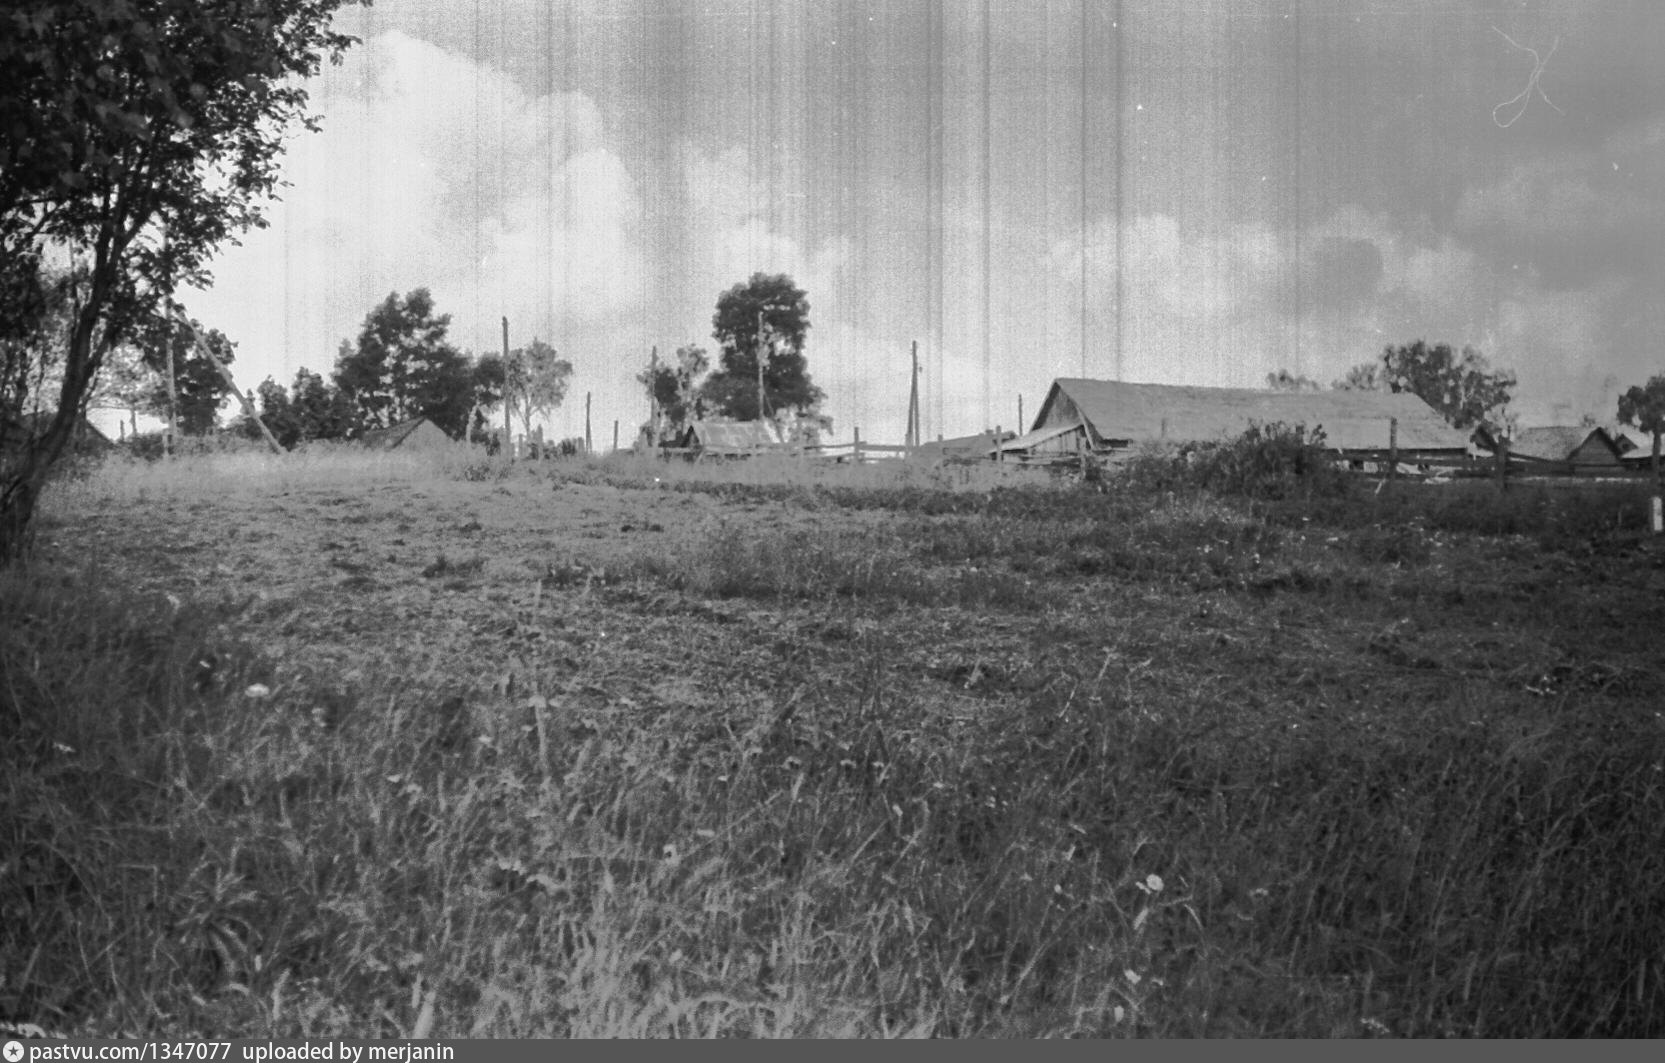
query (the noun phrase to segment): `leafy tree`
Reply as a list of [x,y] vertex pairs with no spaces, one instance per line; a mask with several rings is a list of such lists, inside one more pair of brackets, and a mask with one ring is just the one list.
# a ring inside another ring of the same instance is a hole
[[1320,390],[1320,384],[1304,375],[1293,375],[1286,369],[1280,369],[1276,372],[1268,374],[1266,378],[1267,388],[1276,391],[1299,392]]
[[1382,374],[1382,364],[1378,361],[1369,361],[1354,366],[1348,370],[1344,377],[1333,382],[1331,386],[1333,390],[1363,390],[1368,391],[1383,390],[1385,386]]
[[0,467],[0,565],[20,555],[48,469],[62,452],[104,358],[183,281],[202,287],[209,283],[208,261],[220,244],[265,222],[260,208],[279,186],[284,138],[295,124],[316,130],[317,118],[306,113],[307,84],[326,56],[335,62],[354,39],[331,30],[331,18],[347,0],[275,0],[211,4],[196,0],[35,0],[0,12],[0,263],[0,300],[28,303],[28,290],[40,291],[39,267],[49,248],[64,249],[89,269],[64,345],[63,375],[53,423],[43,436]]
[[[304,438],[300,422],[286,389],[268,376],[256,389],[256,398],[260,418],[282,447],[287,450],[293,449]],[[235,434],[251,439],[260,439],[260,431],[245,414],[234,419],[231,429]]]
[[555,349],[535,337],[530,347],[511,350],[505,367],[506,389],[508,400],[521,418],[524,434],[531,435],[531,422],[534,417],[551,412],[563,403],[573,370],[570,362],[559,357]]
[[[75,315],[76,285],[85,280],[84,271],[40,271],[30,262],[0,261],[0,438],[11,439],[24,418],[53,412],[60,397],[64,363],[63,340]],[[9,447],[4,458],[8,477],[13,463],[23,458],[22,451]]]
[[417,416],[428,418],[453,437],[460,436],[473,403],[470,362],[446,338],[451,315],[435,315],[432,297],[427,288],[417,288],[402,298],[393,292],[366,316],[356,346],[342,342],[334,374],[335,384],[355,406],[361,427],[387,427]]
[[[292,449],[305,441],[346,439],[355,422],[355,411],[350,401],[320,375],[303,367],[297,373],[292,388],[286,389],[269,377],[256,389],[261,419],[284,449]],[[245,415],[236,420],[239,433],[254,439],[260,438],[259,430]]]
[[658,427],[661,437],[678,435],[691,421],[705,417],[705,402],[701,393],[705,375],[709,369],[709,359],[705,349],[696,345],[685,345],[677,350],[674,363],[657,363],[638,373],[636,378],[644,387],[658,410],[660,421]]
[[505,374],[503,357],[494,353],[488,353],[478,358],[472,365],[470,384],[471,407],[467,420],[469,442],[489,443],[493,434],[486,413],[503,402]]
[[[787,275],[754,274],[746,284],[737,284],[719,297],[713,321],[713,336],[720,346],[719,368],[707,378],[700,395],[712,413],[738,420],[755,420],[790,413],[817,420],[830,428],[830,420],[819,416],[819,408],[825,394],[810,378],[802,348],[810,325],[808,296]],[[763,362],[763,410],[758,403],[758,366]]]
[[1649,432],[1652,438],[1651,465],[1657,489],[1665,490],[1665,480],[1661,476],[1661,444],[1665,429],[1665,375],[1655,375],[1642,386],[1633,386],[1620,396],[1618,402],[1618,416],[1621,423]]
[[[198,350],[192,331],[174,318],[153,318],[146,322],[138,337],[142,361],[154,377],[144,397],[144,408],[165,420],[169,413],[170,397],[167,379],[170,347],[172,352],[179,430],[183,435],[204,436],[215,428],[219,408],[232,389],[210,360]],[[228,366],[235,360],[233,343],[217,330],[206,330],[193,319],[192,323],[220,362]]]
[[354,411],[351,400],[319,374],[301,366],[290,390],[290,402],[300,426],[302,441],[347,439],[354,424]]
[[1454,354],[1449,344],[1430,346],[1419,340],[1411,345],[1385,348],[1381,357],[1383,378],[1391,391],[1414,393],[1439,412],[1456,429],[1467,429],[1486,422],[1507,405],[1516,382],[1515,374],[1502,370],[1494,370],[1478,350],[1466,345],[1460,355]]

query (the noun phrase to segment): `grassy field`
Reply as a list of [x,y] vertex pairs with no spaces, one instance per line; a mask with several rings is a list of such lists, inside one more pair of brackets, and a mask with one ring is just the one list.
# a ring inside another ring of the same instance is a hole
[[1665,1020],[1665,548],[1645,537],[1639,489],[1345,484],[1321,495],[1258,500],[1205,491],[1151,463],[1093,490],[1030,471],[668,465],[622,458],[527,465],[329,453],[107,466],[49,493],[32,562],[0,579],[0,1020],[83,1034],[195,1036],[1660,1036]]

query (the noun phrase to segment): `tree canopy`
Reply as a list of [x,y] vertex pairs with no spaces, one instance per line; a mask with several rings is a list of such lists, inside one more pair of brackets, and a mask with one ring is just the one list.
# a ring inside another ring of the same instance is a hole
[[564,400],[573,369],[569,361],[560,358],[555,349],[535,337],[530,346],[511,350],[503,374],[507,397],[521,417],[524,433],[530,435],[532,418],[548,413],[559,407]]
[[1304,375],[1291,374],[1287,369],[1280,368],[1277,372],[1268,374],[1266,378],[1267,387],[1272,390],[1294,392],[1316,391],[1321,390],[1320,385],[1315,381]]
[[209,259],[224,242],[265,223],[261,208],[280,186],[282,147],[292,126],[317,129],[317,119],[306,112],[306,84],[327,58],[335,62],[354,39],[331,29],[333,14],[349,0],[281,0],[212,4],[194,0],[36,0],[25,7],[10,4],[0,21],[0,300],[25,309],[40,286],[40,266],[50,253],[64,252],[88,270],[66,341],[56,418],[46,434],[0,470],[0,564],[20,553],[46,472],[62,451],[105,354],[160,308],[179,282],[207,286]]
[[1512,372],[1492,369],[1486,358],[1475,348],[1464,345],[1459,356],[1448,344],[1429,345],[1420,339],[1412,344],[1386,347],[1381,357],[1382,377],[1390,391],[1414,393],[1442,415],[1456,429],[1466,429],[1493,421],[1510,402],[1516,379]]
[[1650,433],[1652,440],[1651,456],[1656,485],[1660,485],[1661,467],[1661,440],[1665,433],[1665,375],[1657,375],[1650,378],[1645,385],[1631,387],[1619,397],[1617,414],[1621,423],[1633,426]]
[[[142,363],[151,373],[142,408],[164,419],[169,415],[170,395],[167,380],[170,347],[174,371],[174,394],[177,398],[179,431],[185,435],[204,436],[216,427],[219,408],[232,389],[209,359],[198,350],[192,331],[184,323],[172,318],[154,318],[146,321],[136,338]],[[192,324],[221,363],[228,366],[235,361],[234,343],[218,330],[208,330],[193,319]]]
[[[785,274],[754,273],[747,283],[737,284],[719,296],[713,322],[713,337],[719,345],[719,366],[706,380],[700,394],[712,413],[738,420],[755,420],[789,414],[818,418],[824,392],[812,382],[802,348],[810,325],[808,296]],[[758,371],[760,358],[763,366],[763,409],[759,410]]]
[[705,403],[701,391],[710,364],[706,349],[690,343],[678,348],[673,361],[659,362],[641,371],[636,378],[646,389],[658,413],[659,424],[654,427],[661,437],[678,435],[690,422],[705,416]]
[[446,339],[451,315],[437,315],[429,289],[419,287],[401,298],[395,291],[367,314],[355,346],[343,340],[333,376],[337,386],[356,407],[362,428],[388,427],[417,416],[428,418],[454,438],[461,436],[473,405],[472,370],[468,359]]

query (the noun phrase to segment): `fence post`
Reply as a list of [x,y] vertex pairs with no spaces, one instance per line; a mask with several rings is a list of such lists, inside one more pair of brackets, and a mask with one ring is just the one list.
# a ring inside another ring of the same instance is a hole
[[1496,462],[1495,474],[1498,486],[1500,492],[1507,492],[1507,478],[1509,447],[1510,441],[1506,438],[1500,438],[1494,453]]
[[1397,482],[1397,467],[1399,462],[1397,440],[1397,418],[1390,418],[1389,455],[1389,472],[1388,477],[1390,484]]

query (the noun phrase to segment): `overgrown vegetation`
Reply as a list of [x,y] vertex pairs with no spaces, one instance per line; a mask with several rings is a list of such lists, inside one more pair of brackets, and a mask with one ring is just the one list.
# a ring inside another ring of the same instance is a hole
[[[36,562],[1,583],[0,1017],[69,1032],[227,1036],[896,1035],[1656,1036],[1665,1031],[1665,741],[1656,694],[1665,671],[1644,637],[1664,623],[1659,547],[1635,536],[1642,515],[1626,486],[1508,491],[1484,484],[1313,487],[1236,455],[1137,471],[1101,493],[1047,480],[838,469],[815,485],[755,483],[758,467],[682,470],[654,463],[419,462],[322,450],[298,460],[229,454],[82,480],[55,495]],[[1274,432],[1245,449],[1287,454]]]

